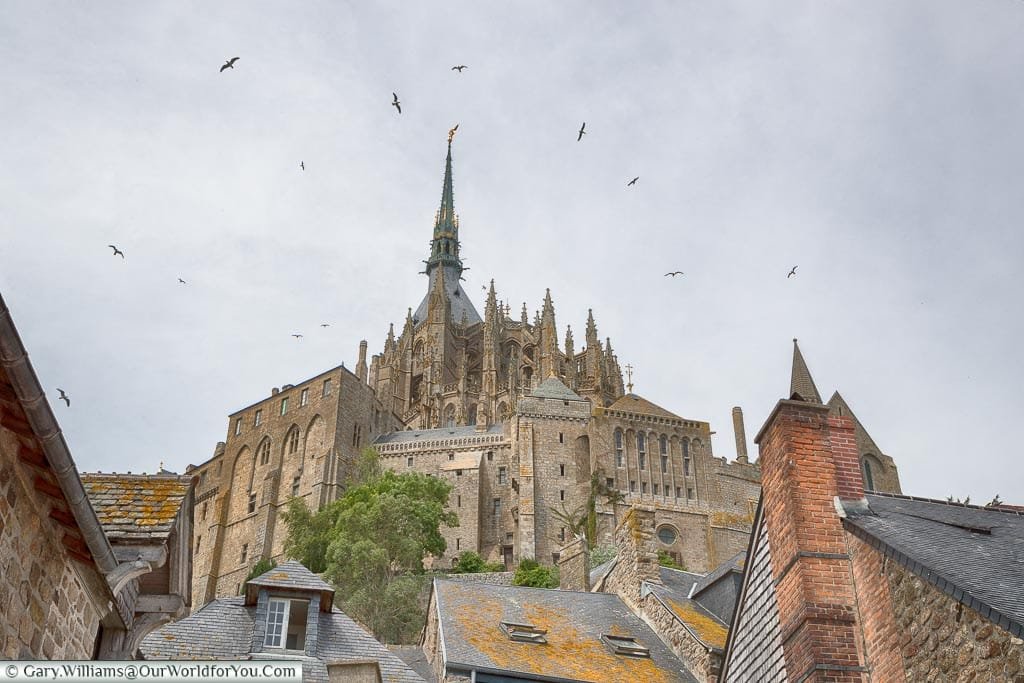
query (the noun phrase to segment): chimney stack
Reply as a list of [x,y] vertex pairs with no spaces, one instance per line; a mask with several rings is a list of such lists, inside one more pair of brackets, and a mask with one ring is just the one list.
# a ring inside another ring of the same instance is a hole
[[745,434],[745,429],[742,408],[738,406],[732,408],[732,415],[736,445],[736,457],[737,461],[743,464],[748,464],[747,442]]
[[366,383],[368,376],[367,364],[366,360],[367,354],[367,340],[361,340],[359,346],[359,352],[358,361],[356,367],[356,375],[360,381]]
[[589,552],[586,539],[583,535],[579,535],[571,542],[559,549],[557,565],[559,569],[559,586],[561,590],[590,591],[589,576]]

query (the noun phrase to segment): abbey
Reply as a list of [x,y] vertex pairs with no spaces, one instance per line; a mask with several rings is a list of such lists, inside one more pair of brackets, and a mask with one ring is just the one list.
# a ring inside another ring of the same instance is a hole
[[[354,373],[342,365],[300,382],[273,389],[269,396],[228,416],[227,440],[218,444],[211,459],[187,471],[200,477],[196,493],[193,604],[198,607],[215,598],[238,594],[252,565],[264,557],[282,562],[286,529],[278,515],[293,497],[301,497],[314,510],[341,496],[360,450],[373,445],[386,468],[443,477],[453,485],[449,502],[461,525],[444,531],[448,551],[433,564],[443,568],[468,549],[510,567],[525,557],[553,563],[581,520],[590,517],[600,543],[609,543],[620,515],[633,503],[654,507],[659,548],[692,571],[707,572],[746,548],[760,489],[760,466],[748,461],[741,410],[733,409],[736,452],[734,461],[712,456],[710,423],[676,414],[635,394],[623,374],[609,338],[602,341],[590,310],[579,349],[569,326],[559,340],[553,299],[549,290],[531,321],[525,303],[517,319],[500,300],[492,280],[481,315],[461,285],[460,228],[454,205],[451,142],[449,138],[441,201],[426,262],[427,291],[416,309],[409,308],[399,335],[391,325],[382,350],[367,361],[367,341],[361,342]],[[854,420],[868,483],[880,491],[899,492],[895,463],[878,448],[837,393],[827,405]],[[798,347],[794,346],[793,392],[821,401]]]

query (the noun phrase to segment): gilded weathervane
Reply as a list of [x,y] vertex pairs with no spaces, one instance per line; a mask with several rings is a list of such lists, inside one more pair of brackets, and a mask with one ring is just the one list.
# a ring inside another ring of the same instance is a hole
[[457,130],[460,124],[456,124],[454,127],[449,130],[448,135],[448,143],[450,144],[452,141]]

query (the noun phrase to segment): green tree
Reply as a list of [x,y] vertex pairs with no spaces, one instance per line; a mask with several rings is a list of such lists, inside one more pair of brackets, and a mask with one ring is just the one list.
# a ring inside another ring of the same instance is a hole
[[557,567],[542,566],[535,559],[527,558],[520,562],[513,578],[513,585],[543,588],[557,588],[559,584],[559,573]]
[[456,574],[490,572],[497,572],[504,571],[505,567],[500,563],[486,563],[478,553],[471,551],[464,551],[458,558],[456,564],[452,567],[451,572]]
[[438,556],[444,553],[446,546],[440,526],[458,527],[458,519],[454,512],[445,509],[451,486],[442,480],[417,473],[380,472],[373,465],[374,456],[364,451],[357,476],[342,498],[312,514],[301,501],[292,501],[285,516],[288,525],[287,554],[301,561],[313,571],[323,571],[336,588],[336,595],[344,611],[367,627],[380,639],[392,642],[407,642],[416,636],[422,626],[424,571],[423,560],[428,554]]
[[686,571],[685,565],[676,562],[668,552],[663,550],[658,550],[658,557],[659,565],[669,568]]
[[265,573],[276,567],[276,563],[273,559],[263,558],[256,563],[251,569],[243,583],[242,589],[244,592],[244,583]]

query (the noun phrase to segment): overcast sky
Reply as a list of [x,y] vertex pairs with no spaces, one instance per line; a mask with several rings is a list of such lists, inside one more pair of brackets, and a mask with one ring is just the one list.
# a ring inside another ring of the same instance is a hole
[[[178,469],[206,460],[226,435],[227,414],[342,362],[354,368],[360,338],[379,353],[390,321],[399,325],[427,288],[421,270],[440,197],[446,132],[455,122],[454,183],[467,290],[483,311],[483,285],[493,278],[516,318],[524,300],[532,315],[550,287],[561,338],[570,323],[580,347],[588,306],[622,362],[635,366],[635,392],[687,418],[711,421],[715,455],[734,457],[731,406],[743,406],[750,441],[788,386],[793,336],[797,338],[824,399],[838,388],[882,449],[896,459],[906,494],[1024,502],[1024,466],[1017,437],[1024,404],[1021,354],[1024,259],[1024,3],[1011,0],[673,1],[658,3],[560,2],[88,3],[8,2],[0,23],[0,286],[81,471]],[[58,385],[72,397],[70,409],[55,400]],[[401,115],[390,105],[392,90],[402,99]],[[217,70],[238,55],[234,70]]]

